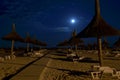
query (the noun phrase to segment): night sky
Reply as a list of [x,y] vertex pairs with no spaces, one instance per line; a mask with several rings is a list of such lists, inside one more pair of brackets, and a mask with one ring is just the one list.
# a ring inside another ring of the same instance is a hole
[[[52,47],[56,45],[57,43],[62,41],[71,37],[71,33],[75,28],[77,31],[77,33],[84,29],[91,20],[94,15],[95,4],[95,0],[0,0],[0,37],[2,37],[10,32],[11,32],[12,27],[11,27],[13,22],[14,23],[16,24],[16,30],[18,34],[24,38],[26,37],[26,33],[29,32],[31,37],[34,38],[32,37],[36,36],[36,39],[47,43],[49,47]],[[120,0],[100,0],[101,14],[105,21],[111,25],[113,27],[119,30],[120,30]],[[8,41],[0,40],[0,47],[11,46],[10,41]],[[110,43],[113,43],[118,37],[107,38]],[[71,19],[75,19],[75,23],[71,23],[70,21]],[[21,46],[24,44],[19,42],[15,44]],[[90,40],[90,39],[83,39],[86,40],[89,44]]]

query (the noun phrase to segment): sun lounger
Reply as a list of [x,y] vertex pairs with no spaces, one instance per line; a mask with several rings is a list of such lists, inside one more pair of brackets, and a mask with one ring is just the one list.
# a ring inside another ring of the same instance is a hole
[[12,60],[16,58],[16,56],[15,55],[11,55],[10,57]]
[[10,60],[11,58],[8,54],[6,57],[5,55],[5,60]]
[[120,79],[120,71],[118,71],[114,68],[113,67],[113,71],[112,76],[114,77],[118,77],[116,78]]
[[120,53],[118,53],[114,56],[116,57],[120,57]]
[[73,59],[73,61],[80,61],[86,58],[83,56],[74,56]]
[[85,57],[84,56],[80,56],[79,59],[79,60],[83,60]]
[[96,72],[91,72],[92,80],[97,80],[101,79],[102,75],[102,72],[98,71],[94,71]]
[[74,53],[69,54],[65,55],[68,57],[66,58],[72,58],[77,55]]
[[98,65],[92,65],[91,67],[91,71],[99,71],[100,66]]
[[92,65],[91,68],[90,72],[91,70],[91,74],[92,80],[97,80],[101,79],[102,75],[102,73],[103,72],[99,71],[100,66],[98,65]]
[[107,73],[111,74],[112,76],[113,72],[113,69],[109,67],[103,67],[95,66],[93,67],[98,69],[98,71],[92,71],[91,74],[92,79],[94,80],[98,79],[96,80],[102,79],[102,76]]
[[73,56],[73,62],[79,61],[79,57],[77,56]]
[[[95,66],[95,65],[90,68],[92,68],[92,72],[91,73],[92,78],[94,79],[94,78],[99,78],[100,77],[101,78],[103,74],[106,74],[107,73],[107,74],[109,73],[110,74],[114,77],[117,77],[118,79],[120,79],[120,71],[117,71],[115,68],[112,68],[107,66],[102,66],[101,68],[100,66]],[[95,68],[97,68],[95,69]],[[101,74],[101,75],[100,74]],[[99,75],[100,75],[100,76]]]
[[112,74],[113,72],[113,68],[111,68],[107,66],[103,67],[101,67],[100,66],[99,71],[103,71],[103,73],[108,73]]

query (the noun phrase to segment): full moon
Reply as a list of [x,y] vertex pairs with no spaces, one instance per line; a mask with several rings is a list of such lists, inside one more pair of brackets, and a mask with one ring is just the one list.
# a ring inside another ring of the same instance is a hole
[[75,23],[75,19],[71,19],[71,23],[74,24]]

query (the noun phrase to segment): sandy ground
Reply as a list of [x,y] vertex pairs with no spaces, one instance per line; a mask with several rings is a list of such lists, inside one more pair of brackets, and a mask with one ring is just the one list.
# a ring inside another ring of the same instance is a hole
[[[48,52],[50,52],[50,53],[41,59],[32,64],[18,74],[14,76],[11,80],[91,80],[91,74],[90,76],[89,72],[91,68],[91,65],[98,65],[98,57],[96,52],[93,53],[92,51],[78,51],[78,53],[81,57],[82,56],[86,57],[90,59],[90,61],[72,62],[74,61],[69,60],[66,58],[66,54],[61,52],[53,51],[54,50]],[[17,70],[34,60],[38,58],[32,57],[18,57],[14,60],[10,60],[4,61],[0,63],[0,80],[5,77],[10,75],[11,74],[15,73]],[[115,69],[120,70],[120,57],[108,57],[104,55],[103,59],[104,66],[108,66],[113,68],[117,68]],[[106,75],[104,76],[103,76],[102,80],[119,80],[115,77],[110,76],[112,75]]]
[[[0,80],[1,80],[6,77],[12,75],[10,74],[15,74],[18,70],[22,68],[31,62],[36,60],[37,59],[39,58],[36,56],[35,57],[27,56],[23,57],[25,56],[22,57],[18,56],[14,59],[7,60],[1,61],[0,62]],[[2,50],[1,52],[0,50],[1,56],[2,57],[3,57],[7,55],[11,55],[8,53],[4,53],[6,52]],[[44,55],[44,51],[42,50],[41,51]],[[41,61],[41,63],[42,63],[42,62]],[[15,78],[15,80],[16,80],[16,79]]]
[[17,70],[21,68],[25,65],[36,59],[37,58],[25,57],[16,57],[16,59],[12,60],[6,60],[2,62],[0,62],[0,80],[5,77],[11,75],[9,74],[14,74]]
[[[79,54],[79,55],[87,57],[92,58],[93,61],[94,59],[94,62],[85,61],[81,62],[75,62],[66,60],[66,56],[62,53],[55,52],[51,53],[50,59],[51,59],[49,63],[45,69],[42,75],[42,79],[39,80],[91,80],[91,74],[90,76],[89,72],[91,68],[91,65],[98,65],[97,61],[96,63],[95,61],[98,60],[97,54],[95,53],[85,53],[87,52],[83,53],[84,52],[80,53]],[[104,66],[108,66],[113,68],[117,68],[115,69],[120,70],[120,56],[119,58],[111,57],[105,57],[104,55],[103,59],[104,58],[103,64],[104,62]],[[102,80],[119,80],[115,77],[113,77],[109,74],[105,74],[104,76],[103,74]]]
[[39,80],[41,74],[46,66],[47,62],[48,64],[49,58],[46,57],[49,55],[47,55],[45,56],[34,62],[34,63],[27,67],[19,73],[11,78],[10,80]]

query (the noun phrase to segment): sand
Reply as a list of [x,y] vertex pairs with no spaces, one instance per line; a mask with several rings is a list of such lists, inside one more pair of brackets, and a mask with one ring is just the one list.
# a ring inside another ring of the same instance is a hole
[[[30,65],[31,68],[25,71],[24,69],[23,72],[27,75],[29,74],[29,70],[33,71],[35,74],[34,76],[38,75],[36,76],[38,77],[34,79],[36,80],[91,80],[91,76],[89,72],[91,70],[91,66],[94,65],[98,65],[98,61],[97,52],[95,51],[78,51],[78,54],[81,56],[88,57],[86,58],[92,59],[92,61],[88,61],[74,62],[66,59],[66,54],[61,52],[59,52],[55,50],[51,50],[50,52],[49,50],[49,55],[48,55],[44,57],[40,60],[39,60],[33,64]],[[14,73],[19,69],[34,60],[38,58],[34,57],[18,57],[14,60],[10,60],[4,61],[0,63],[1,64],[0,69],[0,79],[1,79]],[[108,66],[113,68],[117,68],[115,69],[120,70],[120,57],[109,57],[105,55],[102,56],[104,56],[103,59],[104,66]],[[104,75],[102,78],[102,80],[117,80],[117,78],[110,75]],[[16,80],[18,76],[19,78],[20,76],[15,75],[16,78],[12,77],[14,78],[11,80]],[[32,67],[37,67],[37,69],[36,69]],[[27,78],[28,79],[23,79],[25,80],[29,79]],[[39,71],[36,70],[39,69]],[[20,75],[19,73],[18,75]],[[24,74],[23,76],[25,76]],[[32,78],[30,79],[32,80]]]
[[[18,70],[22,68],[31,62],[39,58],[41,56],[33,56],[35,57],[31,56],[16,56],[16,58],[14,59],[10,59],[9,61],[9,59],[2,61],[0,61],[0,80],[1,80],[6,77],[12,74],[15,74]],[[11,54],[9,53],[7,53],[3,50],[1,50],[0,53],[1,53],[1,57],[4,58],[4,56],[9,55]],[[39,51],[42,52],[44,55],[44,51],[43,50]]]
[[[66,57],[63,53],[53,52],[50,57],[51,59],[49,63],[45,69],[42,76],[42,79],[39,80],[90,80],[92,79],[90,74],[89,72],[91,69],[91,65],[98,65],[98,63],[94,62],[87,62],[89,61],[79,62],[68,61],[67,62]],[[108,66],[113,68],[117,68],[115,69],[120,70],[120,58],[110,57],[108,57],[104,56],[104,66]],[[93,60],[97,60],[98,58],[96,53],[94,53],[94,54],[90,52],[88,54],[85,50],[84,54],[83,52],[79,53],[79,55],[92,58]],[[102,80],[117,80],[117,78],[115,77],[113,77],[109,74],[104,74],[102,78]]]

